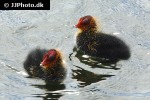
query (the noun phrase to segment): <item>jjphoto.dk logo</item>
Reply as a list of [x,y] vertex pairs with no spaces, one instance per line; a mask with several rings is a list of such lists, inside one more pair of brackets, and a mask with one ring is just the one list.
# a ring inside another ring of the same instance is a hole
[[50,0],[23,0],[25,1],[21,0],[14,0],[16,1],[12,0],[0,0],[0,10],[50,10]]
[[4,3],[4,7],[6,8],[10,7],[14,8],[12,7],[22,7],[20,8],[25,7],[44,7],[44,4],[40,2],[39,2],[36,4],[29,3],[25,4],[21,2],[19,3],[9,3],[11,4],[7,3]]

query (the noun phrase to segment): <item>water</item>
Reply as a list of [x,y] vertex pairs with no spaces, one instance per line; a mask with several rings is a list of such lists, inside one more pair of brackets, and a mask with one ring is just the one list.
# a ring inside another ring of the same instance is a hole
[[[150,20],[150,0],[112,0],[114,1],[106,0],[75,0],[77,1],[69,0],[51,0],[51,11],[0,11],[0,24],[1,28],[0,33],[0,79],[0,100],[45,100],[49,99],[56,100],[58,99],[63,100],[128,100],[150,100],[150,79],[149,81],[150,73],[150,39],[149,41],[150,33],[150,28],[149,24]],[[92,59],[82,55],[73,50],[75,43],[74,36],[77,30],[74,26],[77,22],[80,17],[85,15],[91,15],[95,16],[98,20],[101,26],[102,31],[109,34],[118,33],[113,35],[115,35],[124,40],[130,46],[132,55],[130,59],[126,61],[120,61],[117,63],[100,63]],[[67,65],[68,72],[66,80],[62,84],[54,86],[46,86],[43,80],[32,78],[28,78],[26,74],[24,73],[23,64],[27,54],[35,47],[39,47],[48,49],[53,48],[57,48],[63,52]]]

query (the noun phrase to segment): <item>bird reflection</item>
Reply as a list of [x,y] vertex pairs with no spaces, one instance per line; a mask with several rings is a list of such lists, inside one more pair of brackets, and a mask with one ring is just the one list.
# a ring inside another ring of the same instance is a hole
[[63,84],[59,84],[55,83],[57,84],[53,84],[39,85],[31,85],[37,88],[39,88],[47,91],[45,92],[47,93],[41,94],[32,94],[36,97],[43,98],[43,100],[50,100],[48,99],[53,100],[59,100],[60,97],[64,95],[60,92],[57,92],[57,93],[54,91],[64,90],[65,89],[65,85]]
[[[80,62],[93,68],[97,68],[110,69],[117,70],[120,69],[116,67],[116,62],[117,64],[116,60],[114,63],[114,61],[110,61],[106,59],[99,58],[89,57],[84,57],[83,54],[84,56],[83,52],[82,52],[75,47],[74,47],[72,55],[71,53],[69,57],[71,62],[74,58],[73,57],[77,58]],[[72,69],[72,73],[73,71],[72,75],[73,79],[77,79],[77,80],[79,83],[80,87],[83,87],[91,84],[97,82],[104,80],[106,80],[106,78],[113,76],[115,75],[99,74],[95,74],[95,73],[82,68],[82,67],[77,66],[79,65],[74,65],[75,67],[75,69]]]
[[117,68],[116,65],[117,61],[111,61],[107,59],[100,58],[90,57],[84,57],[83,54],[84,56],[83,51],[82,53],[79,49],[78,51],[76,47],[74,47],[72,55],[71,53],[69,57],[71,61],[73,56],[79,59],[80,62],[90,66],[93,68],[97,68],[112,69],[117,70],[121,68]]
[[76,66],[77,69],[76,70],[72,70],[73,72],[72,77],[73,75],[73,79],[77,79],[78,82],[79,80],[80,87],[83,87],[91,84],[96,82],[104,80],[108,77],[114,76],[115,75],[110,75],[100,74],[96,74],[92,72],[86,70],[80,67]]

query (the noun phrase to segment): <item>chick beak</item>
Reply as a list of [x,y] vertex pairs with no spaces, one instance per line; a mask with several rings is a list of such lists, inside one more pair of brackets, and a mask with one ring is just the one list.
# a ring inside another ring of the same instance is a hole
[[47,58],[45,58],[40,64],[41,67],[45,69],[48,67],[47,61],[46,63]]
[[45,69],[48,67],[41,62],[40,66]]
[[75,27],[78,28],[79,26],[79,24],[76,24]]
[[76,28],[76,25],[73,25],[73,28]]

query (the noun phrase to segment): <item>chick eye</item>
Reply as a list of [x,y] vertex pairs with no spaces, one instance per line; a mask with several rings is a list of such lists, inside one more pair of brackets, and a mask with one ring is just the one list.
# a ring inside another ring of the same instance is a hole
[[54,56],[49,56],[49,58],[51,61],[55,60],[56,57]]

